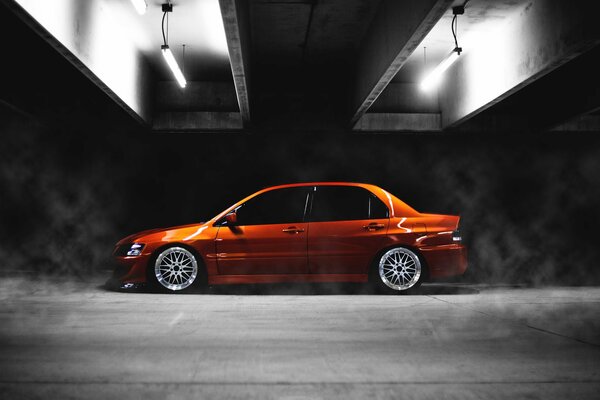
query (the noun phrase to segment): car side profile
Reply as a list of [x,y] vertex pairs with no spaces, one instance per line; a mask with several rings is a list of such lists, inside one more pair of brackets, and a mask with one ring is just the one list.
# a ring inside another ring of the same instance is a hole
[[458,216],[419,213],[401,200],[379,187],[368,184],[336,182],[318,182],[275,186],[258,191],[228,208],[207,222],[162,229],[153,229],[128,236],[117,243],[114,251],[117,267],[112,277],[123,289],[150,285],[168,292],[179,292],[211,285],[295,282],[362,282],[371,284],[381,291],[391,293],[404,293],[416,290],[424,281],[462,275],[467,267],[466,249],[461,241]]

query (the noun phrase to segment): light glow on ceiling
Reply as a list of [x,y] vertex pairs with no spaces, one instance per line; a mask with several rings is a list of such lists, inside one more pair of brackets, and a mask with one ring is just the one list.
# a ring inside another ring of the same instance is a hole
[[131,0],[132,3],[135,9],[138,13],[138,14],[143,15],[146,13],[147,8],[147,4],[145,0]]
[[224,26],[219,1],[206,1],[198,2],[196,6],[195,19],[196,17],[196,26],[198,30],[198,34],[202,37],[206,44],[207,49],[215,54],[226,55],[228,54],[228,49]]

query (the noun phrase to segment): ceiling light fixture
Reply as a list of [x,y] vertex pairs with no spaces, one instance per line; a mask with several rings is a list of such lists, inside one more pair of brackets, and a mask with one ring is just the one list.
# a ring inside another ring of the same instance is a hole
[[[170,68],[174,76],[181,88],[185,88],[187,83],[187,82],[168,44],[168,13],[173,11],[173,5],[169,3],[162,4],[163,17],[162,20],[162,29],[163,41],[164,43],[161,47],[161,51],[165,60],[167,64]],[[167,31],[166,36],[164,27],[165,21],[165,17],[167,20]]]
[[132,3],[138,14],[143,15],[145,14],[147,8],[147,4],[145,0],[131,0]]
[[430,72],[421,83],[420,88],[425,91],[429,91],[438,85],[441,80],[443,74],[458,58],[462,52],[463,49],[459,46],[457,37],[458,19],[458,15],[464,15],[465,7],[468,1],[466,0],[463,5],[452,7],[453,17],[451,24],[452,35],[453,35],[455,46],[453,50],[443,59],[441,63]]

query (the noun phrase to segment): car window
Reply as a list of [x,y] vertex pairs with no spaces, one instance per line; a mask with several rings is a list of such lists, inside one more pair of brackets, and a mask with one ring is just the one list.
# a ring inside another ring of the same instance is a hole
[[369,193],[369,219],[383,219],[389,217],[389,212],[388,208],[381,200],[371,193]]
[[251,199],[237,209],[237,224],[242,226],[249,225],[295,223],[303,222],[309,189],[306,187],[295,187],[291,188],[278,189],[266,192]]
[[369,191],[360,187],[346,186],[317,186],[315,191],[310,220],[314,222],[372,219],[388,218],[389,214],[386,205]]

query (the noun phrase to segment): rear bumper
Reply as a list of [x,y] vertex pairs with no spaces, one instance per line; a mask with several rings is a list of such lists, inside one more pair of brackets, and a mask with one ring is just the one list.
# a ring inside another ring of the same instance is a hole
[[467,268],[467,249],[462,243],[423,247],[419,248],[426,262],[428,269],[430,278],[433,279],[459,276],[463,275]]

